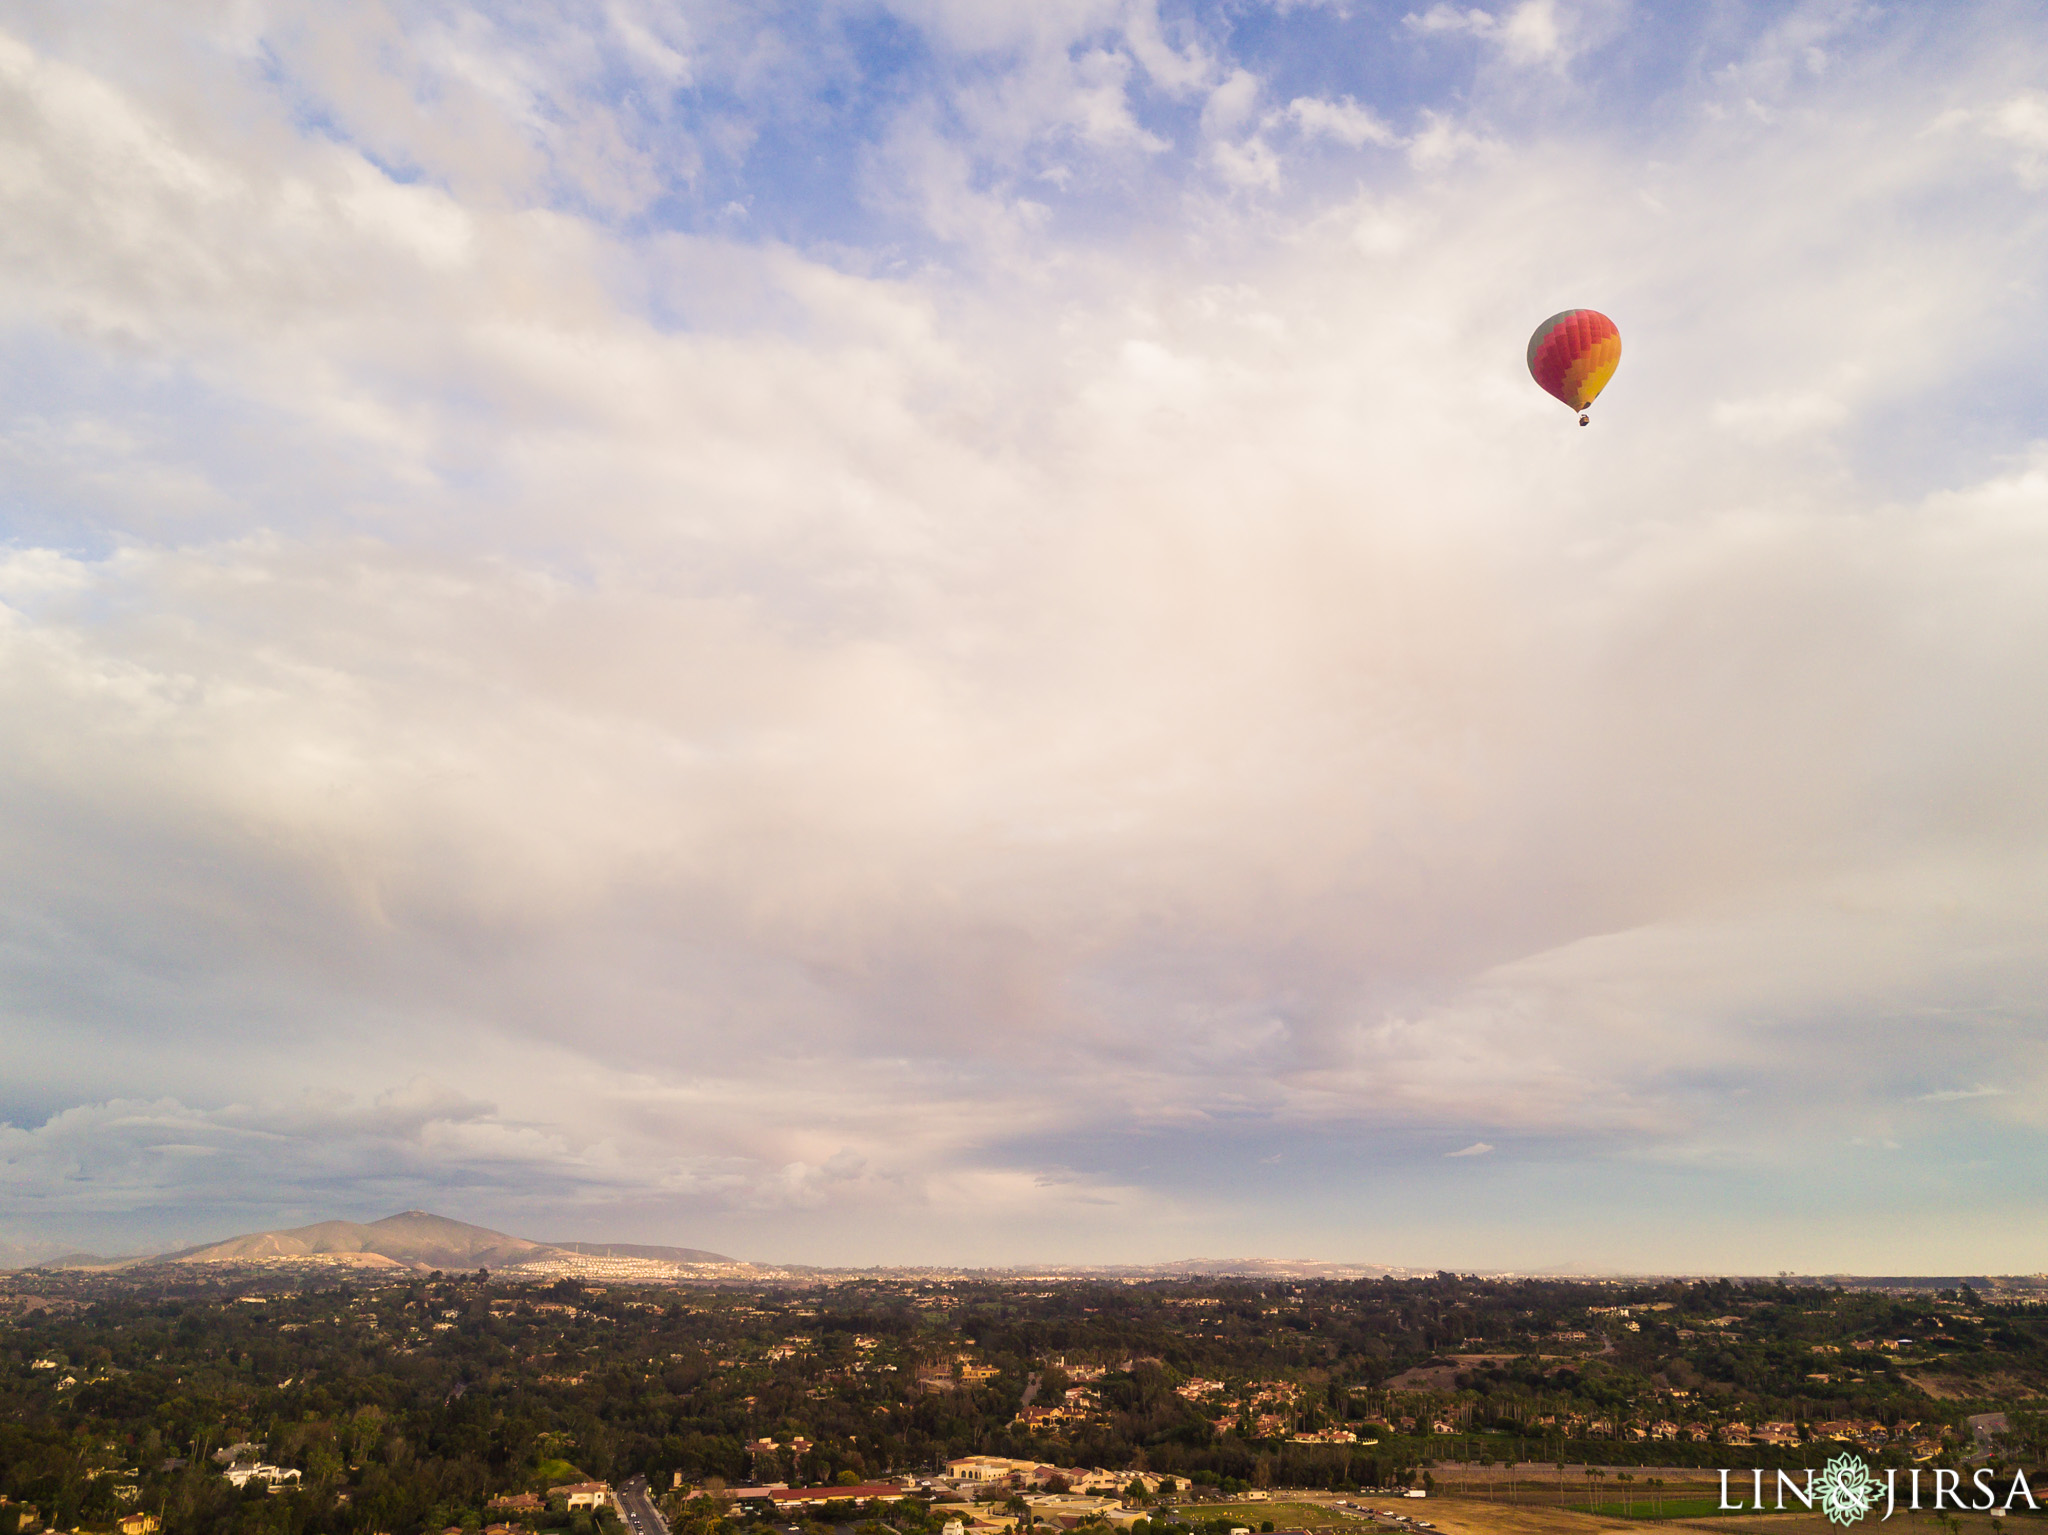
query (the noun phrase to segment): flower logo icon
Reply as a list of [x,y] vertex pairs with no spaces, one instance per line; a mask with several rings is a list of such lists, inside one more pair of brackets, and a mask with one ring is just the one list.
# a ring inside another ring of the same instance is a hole
[[1828,1461],[1816,1480],[1815,1488],[1824,1517],[1838,1525],[1846,1526],[1864,1518],[1875,1506],[1885,1484],[1871,1474],[1864,1462],[1851,1454],[1843,1453]]

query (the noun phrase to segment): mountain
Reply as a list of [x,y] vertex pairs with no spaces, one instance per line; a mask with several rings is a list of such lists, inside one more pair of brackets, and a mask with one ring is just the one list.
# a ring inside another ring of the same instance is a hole
[[[99,1255],[81,1251],[70,1251],[33,1262],[17,1265],[22,1268],[47,1269],[95,1268],[108,1266],[121,1260],[110,1260]],[[8,1263],[9,1268],[18,1266]]]
[[589,1256],[603,1257],[608,1256],[632,1258],[682,1265],[695,1264],[731,1264],[739,1261],[723,1255],[703,1250],[678,1247],[608,1243],[604,1244],[563,1241],[555,1241],[544,1245],[557,1249]]
[[366,1224],[330,1220],[287,1230],[253,1233],[163,1256],[157,1263],[239,1262],[315,1260],[361,1267],[397,1267],[461,1271],[515,1264],[552,1254],[547,1245],[419,1211],[408,1211]]

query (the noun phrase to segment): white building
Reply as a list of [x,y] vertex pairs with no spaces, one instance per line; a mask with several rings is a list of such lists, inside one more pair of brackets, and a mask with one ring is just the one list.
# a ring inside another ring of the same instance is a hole
[[284,1468],[266,1463],[238,1461],[228,1465],[223,1474],[235,1487],[240,1488],[252,1480],[260,1480],[275,1490],[286,1482],[299,1482],[302,1474],[297,1468]]

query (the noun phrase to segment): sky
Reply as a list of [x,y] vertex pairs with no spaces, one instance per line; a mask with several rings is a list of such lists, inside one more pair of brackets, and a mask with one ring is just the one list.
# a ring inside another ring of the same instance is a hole
[[[1460,1269],[2032,1273],[2048,1257],[2048,36],[2033,5],[1354,0],[18,0],[0,20],[0,1255],[159,1250],[255,1229],[421,1208],[536,1238],[661,1242],[815,1264],[1129,1263],[1253,1255]],[[1584,430],[1524,369],[1534,325],[1583,304],[1619,323],[1623,364]]]

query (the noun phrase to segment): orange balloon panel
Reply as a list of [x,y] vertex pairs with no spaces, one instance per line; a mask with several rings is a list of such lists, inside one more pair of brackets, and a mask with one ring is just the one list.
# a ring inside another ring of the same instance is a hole
[[1541,323],[1529,342],[1527,357],[1530,372],[1540,387],[1576,411],[1583,411],[1597,397],[1617,369],[1622,349],[1618,329],[1608,317],[1589,308],[1563,311]]

